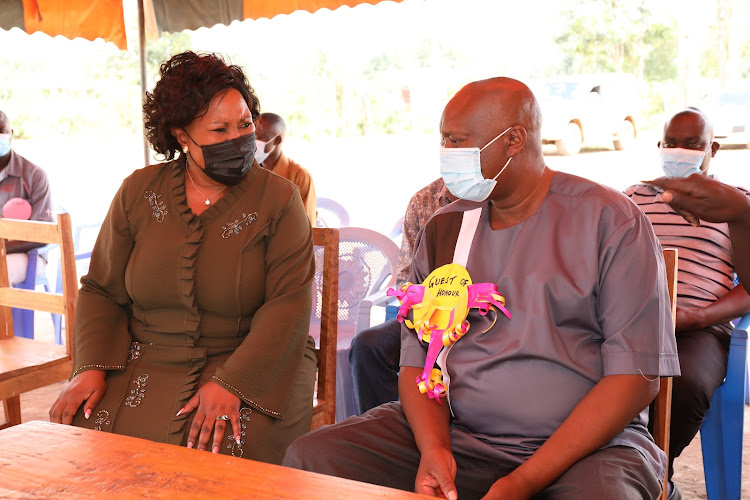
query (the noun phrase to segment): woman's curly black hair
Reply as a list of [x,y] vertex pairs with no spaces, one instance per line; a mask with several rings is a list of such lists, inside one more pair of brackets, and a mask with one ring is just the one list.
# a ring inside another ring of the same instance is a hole
[[181,146],[171,132],[172,128],[183,128],[206,111],[211,100],[217,93],[232,88],[240,92],[247,104],[254,120],[260,115],[259,101],[240,66],[226,64],[220,55],[212,54],[196,54],[190,50],[172,57],[160,67],[160,77],[152,92],[147,93],[143,108],[145,119],[146,135],[154,150],[169,160],[174,159],[181,150]]

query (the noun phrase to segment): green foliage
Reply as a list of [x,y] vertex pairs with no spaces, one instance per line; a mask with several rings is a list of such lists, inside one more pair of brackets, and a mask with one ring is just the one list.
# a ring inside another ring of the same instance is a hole
[[676,29],[672,26],[661,24],[654,24],[648,30],[643,44],[648,48],[646,57],[644,63],[644,69],[643,76],[645,80],[655,82],[660,82],[677,79],[678,75],[678,69],[675,56],[678,52],[678,40]]
[[628,70],[636,70],[640,67],[644,53],[644,43],[649,25],[650,12],[644,7],[644,2],[609,0],[578,0],[573,8],[565,13],[567,28],[555,41],[566,56],[561,69],[565,73],[622,72]]
[[567,19],[566,28],[555,40],[564,55],[563,61],[559,69],[564,74],[611,72],[623,72],[633,74],[648,81],[664,81],[676,78],[678,71],[675,59],[678,49],[677,31],[674,25],[656,22],[642,0],[638,2],[615,0],[578,0],[573,8],[564,13]]

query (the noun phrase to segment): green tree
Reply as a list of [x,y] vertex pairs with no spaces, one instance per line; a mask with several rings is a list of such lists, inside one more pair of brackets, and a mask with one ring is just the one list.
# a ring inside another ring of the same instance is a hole
[[645,80],[662,82],[676,79],[679,73],[675,55],[678,53],[678,37],[676,29],[672,26],[661,24],[655,24],[647,31],[644,43],[648,50],[644,63],[644,69],[643,76]]
[[572,8],[563,13],[567,21],[565,29],[555,40],[565,55],[561,68],[562,73],[625,72],[634,74],[640,78],[644,77],[657,80],[673,78],[677,70],[674,61],[677,40],[675,30],[670,26],[655,23],[652,15],[645,5],[645,1],[613,0],[577,0]]

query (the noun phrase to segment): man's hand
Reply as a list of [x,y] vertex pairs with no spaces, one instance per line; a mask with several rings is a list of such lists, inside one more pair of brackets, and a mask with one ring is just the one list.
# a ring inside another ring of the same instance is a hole
[[735,269],[740,281],[746,289],[750,289],[750,199],[742,191],[702,175],[694,174],[687,178],[660,178],[647,183],[666,190],[660,197],[689,222],[696,226],[700,224],[700,219],[711,222],[727,222],[735,261]]
[[450,500],[457,500],[457,493],[454,481],[456,476],[457,470],[456,462],[452,454],[451,450],[440,447],[434,448],[422,451],[421,458],[415,481],[415,492],[426,495],[438,498],[446,498]]
[[514,472],[496,481],[490,489],[488,493],[483,497],[483,500],[526,500],[532,497],[532,491],[524,479],[519,475]]
[[695,226],[700,226],[700,219],[710,222],[726,222],[731,223],[741,218],[750,218],[750,199],[743,193],[737,189],[700,174],[694,174],[687,178],[672,178],[662,177],[646,183],[663,189],[662,200],[667,203],[690,223]]
[[415,492],[440,498],[457,499],[457,493],[454,481],[456,476],[457,468],[453,455],[449,427],[449,411],[447,403],[439,404],[420,392],[414,382],[422,372],[422,368],[402,366],[399,373],[399,392],[404,413],[414,434],[414,438],[421,455],[420,463],[415,481]]
[[702,329],[706,327],[703,309],[694,308],[678,307],[676,313],[676,322],[675,326],[676,332],[692,331]]

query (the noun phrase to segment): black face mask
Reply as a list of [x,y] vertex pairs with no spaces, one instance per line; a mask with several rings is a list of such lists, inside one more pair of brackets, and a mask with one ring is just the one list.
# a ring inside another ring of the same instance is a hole
[[202,151],[205,165],[203,171],[208,177],[217,182],[227,185],[235,185],[239,183],[252,166],[256,149],[255,132],[219,143],[203,146],[199,145],[188,135],[193,143],[199,146]]

